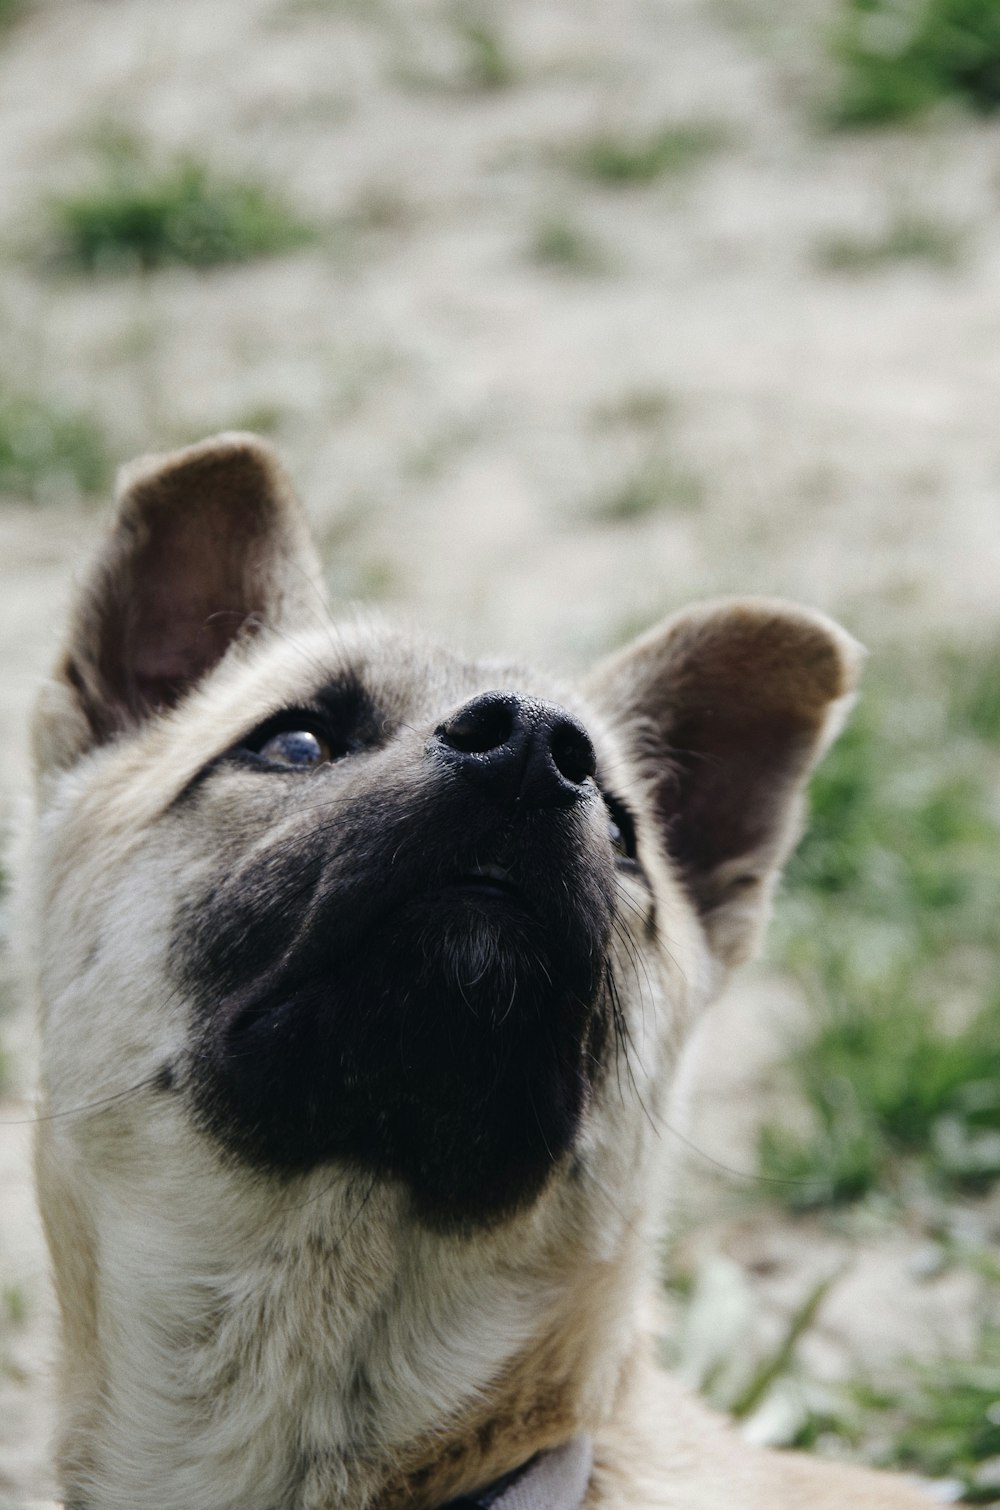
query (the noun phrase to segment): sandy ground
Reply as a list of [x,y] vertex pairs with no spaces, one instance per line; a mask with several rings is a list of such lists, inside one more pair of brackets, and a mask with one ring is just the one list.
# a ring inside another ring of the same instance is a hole
[[[983,634],[1000,626],[1000,436],[995,417],[1000,370],[1000,143],[995,128],[944,117],[923,131],[864,139],[831,138],[813,127],[825,6],[782,7],[773,0],[496,0],[490,9],[513,64],[508,88],[475,88],[452,7],[411,0],[41,0],[0,42],[0,384],[92,410],[120,460],[234,425],[267,422],[314,514],[335,595],[369,598],[469,646],[542,658],[571,670],[684,599],[727,591],[779,592],[835,611],[875,649],[900,637]],[[196,151],[222,168],[269,178],[329,232],[317,249],[242,267],[88,282],[50,276],[39,253],[48,197],[94,175],[94,130],[111,121],[142,133],[157,152]],[[25,1010],[8,1002],[1,1024],[12,1089],[0,1110],[0,1292],[16,1296],[0,1335],[0,1499],[21,1507],[46,1492],[48,1301],[27,1173],[32,1055]],[[52,655],[67,589],[97,525],[90,503],[0,504],[0,819],[9,826],[25,781],[23,726],[33,687]],[[817,1368],[844,1371],[856,1347],[897,1356],[964,1325],[974,1303],[953,1278],[920,1281],[918,1244],[892,1232],[875,1236],[824,1309]],[[725,1083],[689,1069],[690,1135],[709,1156],[742,1167],[778,993],[765,971],[719,1008],[712,1041],[745,1045]],[[693,170],[642,188],[588,184],[566,166],[569,150],[595,129],[635,130],[669,120],[719,126],[725,144]],[[829,234],[875,232],[902,211],[929,215],[961,244],[957,268],[895,263],[856,278],[822,271],[816,250]],[[774,1311],[822,1265],[841,1261],[846,1238],[786,1232],[757,1210],[726,1243]],[[578,231],[597,268],[544,267],[531,254],[540,226],[556,218]],[[626,485],[660,478],[664,504],[628,521],[608,522],[601,507]],[[704,1252],[719,1246],[705,1191]],[[858,1329],[858,1311],[884,1321]]]

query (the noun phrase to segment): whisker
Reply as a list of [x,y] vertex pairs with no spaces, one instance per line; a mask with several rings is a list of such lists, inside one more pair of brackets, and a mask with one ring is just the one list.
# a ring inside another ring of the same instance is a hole
[[0,1127],[26,1126],[62,1120],[74,1116],[80,1116],[127,1099],[147,1090],[156,1089],[160,1083],[161,1071],[155,1073],[122,1090],[70,1108],[65,1108],[43,1113],[39,1113],[26,1118],[0,1120]]

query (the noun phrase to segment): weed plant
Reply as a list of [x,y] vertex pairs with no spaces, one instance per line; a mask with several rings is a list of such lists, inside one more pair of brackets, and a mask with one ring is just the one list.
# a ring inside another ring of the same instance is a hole
[[461,69],[461,82],[468,90],[476,92],[492,92],[509,88],[516,82],[517,70],[505,38],[486,11],[478,12],[459,8],[452,15],[452,25],[463,54]]
[[856,1392],[870,1419],[880,1423],[892,1445],[884,1455],[887,1465],[909,1469],[934,1477],[958,1475],[965,1483],[964,1503],[996,1503],[1000,1498],[1000,1335],[991,1331],[984,1339],[975,1361],[948,1361],[919,1369],[905,1388],[896,1390],[862,1387]]
[[609,261],[606,251],[598,240],[578,222],[565,215],[552,213],[542,217],[532,233],[529,249],[530,259],[541,266],[557,272],[580,275],[596,275],[608,271]]
[[27,0],[0,0],[0,35],[26,12]]
[[1000,1331],[986,1329],[974,1359],[941,1360],[915,1366],[891,1383],[855,1382],[844,1390],[841,1404],[808,1413],[792,1444],[809,1450],[838,1440],[854,1453],[868,1440],[867,1457],[879,1466],[907,1471],[957,1487],[948,1493],[947,1502],[987,1505],[1000,1505]]
[[163,167],[154,166],[140,145],[121,137],[104,148],[102,177],[94,188],[57,199],[51,207],[57,262],[70,269],[92,273],[150,270],[173,264],[203,268],[288,251],[308,243],[316,233],[263,183],[223,177],[191,155]]
[[910,119],[943,99],[954,98],[983,115],[1000,109],[1000,7],[995,0],[856,0],[843,0],[841,15],[832,37],[832,48],[840,70],[840,88],[831,112],[835,125],[862,126]]
[[70,494],[94,494],[106,485],[111,470],[108,451],[102,431],[90,416],[27,394],[0,389],[0,493],[34,502]]
[[829,234],[816,246],[816,262],[821,270],[850,275],[864,275],[901,262],[919,263],[945,271],[952,271],[961,261],[964,239],[961,231],[948,222],[912,212],[897,214],[882,230],[867,234]]
[[794,1207],[844,1203],[880,1188],[893,1190],[914,1173],[943,1193],[978,1190],[1000,1176],[1000,994],[994,964],[1000,941],[1000,909],[995,905],[1000,852],[996,795],[1000,782],[1000,715],[996,648],[972,654],[950,653],[911,669],[875,672],[856,716],[817,774],[812,788],[810,830],[791,865],[777,930],[779,955],[804,984],[819,1027],[792,1055],[789,1068],[805,1111],[805,1126],[771,1122],[761,1133],[760,1165]]
[[585,140],[568,154],[569,165],[583,177],[612,186],[647,185],[663,177],[679,175],[699,166],[726,144],[726,132],[717,123],[668,123],[644,135],[626,134],[603,131]]
[[508,38],[490,7],[473,0],[459,0],[443,14],[444,34],[442,40],[448,60],[445,64],[430,58],[414,61],[411,48],[404,46],[405,30],[398,39],[402,50],[395,72],[400,82],[411,88],[447,94],[492,94],[515,87],[522,72],[511,50]]
[[596,499],[591,507],[592,517],[603,523],[627,525],[654,514],[691,512],[697,510],[703,502],[704,491],[701,480],[697,475],[678,466],[657,449],[611,488]]

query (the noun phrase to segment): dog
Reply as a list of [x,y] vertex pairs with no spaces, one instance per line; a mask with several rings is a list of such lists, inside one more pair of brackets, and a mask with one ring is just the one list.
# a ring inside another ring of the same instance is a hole
[[498,1510],[913,1510],[927,1501],[901,1479],[753,1448],[658,1369],[654,1360],[660,1136],[674,1066],[690,1025],[758,940],[778,871],[798,833],[803,783],[840,725],[855,691],[859,647],[827,617],[771,600],[718,601],[681,612],[599,665],[578,688],[503,662],[473,662],[364,618],[330,624],[305,518],[270,447],[236,433],[135,465],[125,474],[112,531],[78,592],[64,649],[34,713],[35,807],[21,868],[19,913],[42,1024],[37,1184],[60,1312],[58,1477],[69,1510],[418,1510],[493,1505]]

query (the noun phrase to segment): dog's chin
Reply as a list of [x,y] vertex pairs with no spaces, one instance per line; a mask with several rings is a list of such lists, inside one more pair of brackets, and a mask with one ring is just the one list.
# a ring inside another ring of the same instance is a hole
[[193,1085],[200,1123],[242,1160],[285,1176],[340,1161],[407,1186],[419,1219],[438,1230],[489,1225],[533,1203],[574,1146],[604,1039],[604,981],[595,961],[604,957],[594,920],[578,914],[562,931],[543,926],[529,900],[501,875],[466,874],[397,908],[367,938],[307,950],[231,993],[204,1027]]

